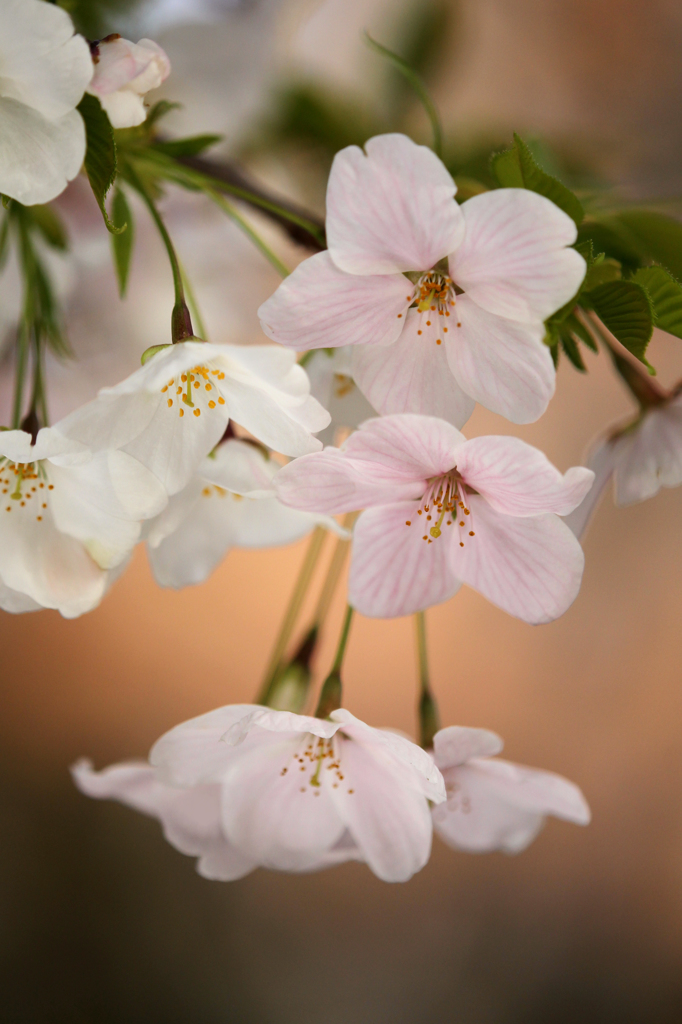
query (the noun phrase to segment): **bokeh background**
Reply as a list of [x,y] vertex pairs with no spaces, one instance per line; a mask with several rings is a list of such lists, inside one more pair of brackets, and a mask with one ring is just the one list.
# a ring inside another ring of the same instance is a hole
[[[435,684],[445,722],[492,728],[505,737],[508,758],[560,772],[581,784],[595,815],[587,830],[552,821],[530,849],[518,857],[458,855],[436,843],[431,863],[407,885],[386,886],[357,864],[301,878],[262,871],[230,885],[207,882],[163,840],[156,823],[117,805],[86,800],[70,786],[68,765],[85,754],[99,766],[146,752],[156,737],[175,723],[224,703],[252,700],[302,555],[303,544],[273,552],[233,552],[206,585],[176,593],[155,587],[141,549],[99,610],[72,622],[50,612],[0,619],[3,694],[0,721],[0,1021],[59,1024],[537,1024],[677,1024],[682,1018],[682,546],[682,492],[667,491],[645,504],[617,511],[607,495],[585,542],[587,563],[582,591],[567,615],[551,625],[533,628],[504,615],[469,590],[427,614]],[[361,42],[363,28],[415,61],[443,110],[452,168],[485,174],[484,152],[524,132],[569,181],[588,188],[610,184],[630,197],[682,196],[682,7],[677,0],[251,0],[231,4],[216,0],[85,0],[72,6],[84,31],[155,35],[168,51],[175,67],[164,93],[183,102],[168,130],[225,132],[222,151],[270,186],[322,213],[326,172],[335,149],[389,127],[428,137],[422,115],[396,77]],[[119,303],[98,211],[77,182],[60,201],[74,238],[74,254],[59,265],[77,364],[50,366],[50,402],[55,418],[134,368],[143,347],[164,340],[172,291],[159,243],[140,217],[130,296]],[[202,200],[169,193],[164,207],[215,341],[258,341],[257,308],[278,280],[236,231]],[[556,397],[540,423],[518,429],[479,409],[466,433],[513,432],[542,448],[562,470],[580,461],[589,438],[632,408],[604,357],[587,356],[587,375],[561,364]],[[357,617],[346,661],[346,704],[360,718],[413,732],[416,678],[411,621],[371,621]],[[682,377],[682,342],[660,334],[648,352],[666,385]],[[318,678],[328,665],[343,606],[339,594],[316,666]],[[253,220],[291,265],[303,256],[266,223]],[[9,310],[17,289],[7,269],[0,307]],[[7,420],[8,355],[0,371],[0,402]]]

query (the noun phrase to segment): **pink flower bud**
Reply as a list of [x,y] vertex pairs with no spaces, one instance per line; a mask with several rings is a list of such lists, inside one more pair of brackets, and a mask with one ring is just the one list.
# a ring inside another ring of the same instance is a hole
[[88,91],[98,97],[114,128],[125,128],[141,124],[146,116],[144,97],[149,91],[159,87],[170,73],[170,62],[163,49],[150,39],[142,39],[136,44],[117,35],[110,35],[95,45],[93,49],[95,72]]

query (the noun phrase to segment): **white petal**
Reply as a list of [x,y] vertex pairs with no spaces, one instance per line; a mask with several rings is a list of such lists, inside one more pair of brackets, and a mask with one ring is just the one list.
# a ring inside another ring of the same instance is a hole
[[43,204],[56,198],[79,173],[85,154],[85,132],[83,120],[75,109],[56,120],[49,120],[37,111],[12,99],[0,97],[0,192],[25,205]]
[[[455,576],[475,589],[506,612],[533,624],[553,621],[567,610],[579,591],[584,565],[584,555],[576,538],[560,519],[552,514],[523,518],[500,514],[490,507],[482,497],[471,495],[468,500],[471,515],[467,517],[466,530],[460,533],[459,527],[454,527],[450,545],[452,570]],[[476,532],[474,538],[468,535],[469,530]]]
[[275,478],[275,486],[279,498],[283,503],[296,509],[333,515],[342,512],[353,511],[407,498],[417,498],[424,492],[425,480],[396,479],[396,473],[378,463],[363,462],[345,457],[340,449],[328,448],[323,451],[297,459],[282,468]]
[[127,89],[123,89],[100,97],[100,103],[114,128],[128,128],[138,126],[146,120],[147,110],[143,97],[135,92]]
[[454,199],[456,187],[447,169],[430,149],[417,145],[404,135],[388,134],[371,138],[365,145],[366,156],[357,146],[348,147],[337,154],[332,165],[327,193],[327,235],[330,255],[337,266],[351,274],[390,274],[395,272],[426,270],[454,250],[462,238],[464,227],[462,214]]
[[305,368],[310,380],[312,394],[331,414],[331,424],[317,436],[326,445],[334,444],[338,428],[356,429],[362,422],[377,415],[376,410],[372,407],[353,380],[351,367],[352,355],[356,348],[349,346],[341,348],[325,350],[318,350],[312,353],[305,363]]
[[351,834],[369,867],[382,880],[392,882],[406,881],[427,863],[431,849],[432,827],[427,801],[424,796],[397,783],[389,768],[376,760],[368,748],[352,740],[344,740],[342,748],[341,764],[344,778],[337,788],[330,790],[338,812]]
[[434,737],[434,759],[441,770],[462,764],[473,757],[491,756],[499,753],[503,747],[503,741],[497,734],[485,729],[470,728],[458,726],[452,726],[439,730]]
[[259,309],[258,313],[264,333],[275,341],[299,350],[326,348],[349,345],[388,344],[398,337],[404,323],[404,315],[412,299],[414,285],[400,274],[360,276],[349,274],[337,268],[328,252],[322,252],[304,260]]
[[344,443],[342,451],[353,460],[372,464],[372,473],[394,473],[398,479],[423,481],[431,477],[447,472],[455,466],[459,449],[465,440],[464,436],[451,424],[435,417],[412,414],[397,414],[367,421]]
[[430,543],[422,538],[427,532],[424,515],[417,515],[417,502],[402,502],[368,510],[361,515],[355,526],[349,582],[348,603],[368,617],[388,618],[411,614],[447,600],[459,589],[460,584],[451,567],[446,537],[442,537]]
[[403,331],[398,340],[388,347],[371,345],[355,348],[353,355],[353,377],[371,404],[382,414],[405,413],[418,413],[441,417],[458,427],[462,426],[470,416],[475,406],[475,401],[463,392],[449,367],[445,347],[423,332],[419,336],[421,317],[417,310],[410,310]]
[[595,475],[589,468],[573,467],[563,475],[553,466],[542,452],[517,438],[508,436],[482,436],[465,442],[457,452],[457,467],[466,484],[482,495],[496,511],[515,516],[532,516],[550,511],[563,516],[569,513],[582,501],[592,484]]
[[231,438],[217,447],[200,465],[198,474],[201,478],[237,494],[253,497],[269,497],[274,495],[273,477],[281,466],[268,456],[261,448],[250,442]]
[[564,248],[575,242],[577,231],[574,221],[548,199],[529,190],[503,188],[472,197],[461,206],[466,228],[463,243],[450,258],[450,275],[471,299],[485,309],[500,316],[521,321],[543,321],[576,295],[585,274],[585,261],[575,250]]
[[613,444],[615,495],[617,505],[624,506],[653,497],[661,487],[675,487],[682,484],[682,407],[679,400],[659,409],[653,409],[646,414],[637,428],[620,436]]
[[564,517],[564,522],[579,540],[583,537],[595,511],[603,492],[613,473],[614,461],[614,444],[607,438],[602,438],[596,444],[587,458],[587,464],[595,475],[592,485],[583,500],[571,513]]
[[13,462],[27,464],[49,458],[54,460],[56,464],[65,465],[88,461],[91,457],[88,448],[79,442],[64,437],[54,428],[43,428],[38,433],[35,444],[32,443],[31,435],[23,430],[9,430],[0,432],[0,454]]
[[555,370],[549,349],[543,342],[544,327],[540,321],[525,323],[503,318],[485,310],[465,294],[457,300],[456,321],[445,342],[450,367],[464,391],[487,408],[517,423],[533,422],[543,414],[554,392],[555,384]]
[[0,608],[4,611],[14,614],[20,614],[28,612],[41,610],[42,606],[31,598],[26,595],[10,589],[0,580]]

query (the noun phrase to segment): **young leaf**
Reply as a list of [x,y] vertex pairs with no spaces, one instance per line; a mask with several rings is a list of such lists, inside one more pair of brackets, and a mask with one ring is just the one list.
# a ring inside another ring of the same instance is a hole
[[524,187],[546,197],[571,217],[578,227],[585,216],[582,205],[572,191],[556,178],[548,174],[539,167],[526,143],[515,132],[514,137],[514,147],[493,157],[492,162],[493,171],[503,187]]
[[85,161],[85,169],[93,191],[108,230],[115,233],[124,229],[115,226],[109,219],[105,205],[105,198],[115,179],[117,171],[116,148],[112,126],[98,99],[86,93],[77,107],[85,123],[87,146]]
[[655,326],[677,337],[682,339],[682,286],[663,267],[651,267],[638,270],[632,280],[644,287],[651,301],[653,309]]
[[155,143],[155,148],[169,156],[176,158],[197,156],[209,148],[222,140],[223,136],[212,134],[203,134],[176,140],[172,140]]
[[592,239],[596,251],[600,250],[617,260],[627,268],[633,271],[642,266],[653,263],[661,264],[677,278],[682,280],[682,224],[673,218],[655,211],[639,209],[631,209],[609,214],[592,214],[587,222],[580,226],[580,239]]
[[124,297],[127,286],[130,264],[134,242],[134,228],[132,214],[124,193],[121,189],[117,188],[112,205],[112,218],[115,224],[126,226],[126,229],[111,234],[111,240],[114,260],[118,281],[120,298]]
[[574,367],[581,372],[586,373],[587,369],[582,358],[578,345],[568,331],[561,331],[561,345],[564,352]]
[[53,248],[64,251],[68,248],[68,239],[65,227],[53,207],[46,205],[36,205],[29,208],[33,222],[47,243]]
[[573,335],[578,337],[585,345],[595,353],[598,353],[598,347],[597,343],[585,325],[574,315],[570,315],[566,321],[566,327]]
[[619,280],[600,285],[585,296],[604,325],[625,348],[649,367],[645,354],[653,331],[653,314],[648,294],[642,286],[632,281]]

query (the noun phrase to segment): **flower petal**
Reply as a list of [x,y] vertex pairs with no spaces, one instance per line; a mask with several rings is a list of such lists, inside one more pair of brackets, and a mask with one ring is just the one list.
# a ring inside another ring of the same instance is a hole
[[280,465],[253,443],[232,438],[221,444],[203,461],[198,470],[198,475],[203,479],[234,493],[254,497],[269,497],[274,495],[273,479]]
[[12,462],[27,464],[49,458],[59,465],[66,465],[89,461],[91,456],[87,446],[77,441],[66,438],[55,428],[42,428],[38,433],[35,445],[30,434],[22,430],[9,430],[0,432],[0,454]]
[[388,347],[371,345],[355,348],[353,354],[353,377],[370,403],[382,414],[405,413],[420,413],[440,417],[460,428],[473,412],[475,401],[463,392],[449,367],[445,347],[437,344],[435,339],[422,332],[420,326],[420,314],[415,310],[409,310],[402,335]]
[[648,411],[637,428],[620,436],[613,444],[615,499],[618,506],[624,506],[653,497],[663,487],[674,487],[682,484],[682,405],[679,399],[669,405]]
[[513,516],[534,516],[548,511],[564,516],[572,511],[583,499],[591,487],[595,474],[585,467],[571,467],[564,476],[553,466],[542,452],[517,438],[509,436],[482,436],[465,442],[457,452],[457,468],[467,485],[480,493],[495,510]]
[[429,148],[417,145],[402,134],[387,134],[372,138],[365,145],[365,154],[356,145],[346,148],[334,156],[327,193],[327,234],[330,256],[339,268],[351,274],[389,274],[402,271],[427,270],[455,249],[463,236],[464,228],[462,213],[454,200],[456,186],[445,166]]
[[392,472],[398,478],[405,480],[425,481],[429,478],[449,471],[456,465],[458,451],[466,438],[451,424],[435,417],[405,413],[387,416],[367,421],[343,443],[342,452],[355,462],[372,463],[372,474]]
[[27,595],[18,592],[9,588],[0,579],[0,608],[4,611],[14,614],[20,614],[28,612],[41,610],[42,606]]
[[585,274],[586,262],[575,250],[566,248],[576,240],[577,230],[572,219],[547,198],[526,189],[503,188],[472,197],[461,206],[466,228],[463,243],[450,258],[450,275],[472,300],[491,313],[510,319],[524,321],[543,321],[576,295]]
[[601,439],[593,448],[587,458],[587,464],[595,475],[591,487],[582,501],[571,513],[564,517],[564,522],[579,540],[583,537],[595,511],[606,486],[613,475],[615,448],[614,444],[608,437]]
[[411,614],[447,600],[459,589],[460,583],[453,572],[445,537],[431,543],[422,539],[426,529],[417,513],[417,502],[402,502],[368,510],[361,515],[355,527],[349,581],[348,603],[368,617],[388,618]]
[[0,192],[25,205],[32,205],[46,203],[56,198],[79,173],[85,154],[85,127],[80,115],[75,109],[56,120],[50,120],[36,110],[10,98],[0,97]]
[[497,734],[486,729],[470,728],[458,726],[450,726],[438,731],[434,737],[434,758],[436,763],[442,771],[448,768],[462,764],[474,757],[485,757],[497,754],[503,749],[503,741]]
[[549,349],[543,342],[544,328],[541,322],[525,323],[503,318],[483,309],[466,294],[457,299],[457,325],[448,335],[445,345],[451,369],[464,391],[487,408],[516,423],[533,422],[543,414],[554,392],[555,384],[555,370]]
[[299,350],[336,347],[348,345],[389,344],[399,336],[403,326],[405,313],[412,300],[414,286],[401,274],[359,276],[347,273],[337,268],[328,252],[322,252],[306,259],[281,283],[276,291],[259,309],[258,313],[264,333],[275,341]]
[[576,538],[560,519],[552,514],[521,518],[501,514],[490,507],[481,496],[471,495],[468,500],[471,514],[466,525],[476,533],[474,537],[454,535],[450,544],[452,573],[506,612],[530,623],[537,624],[552,621],[564,613],[576,597],[580,587],[584,565],[584,555]]

